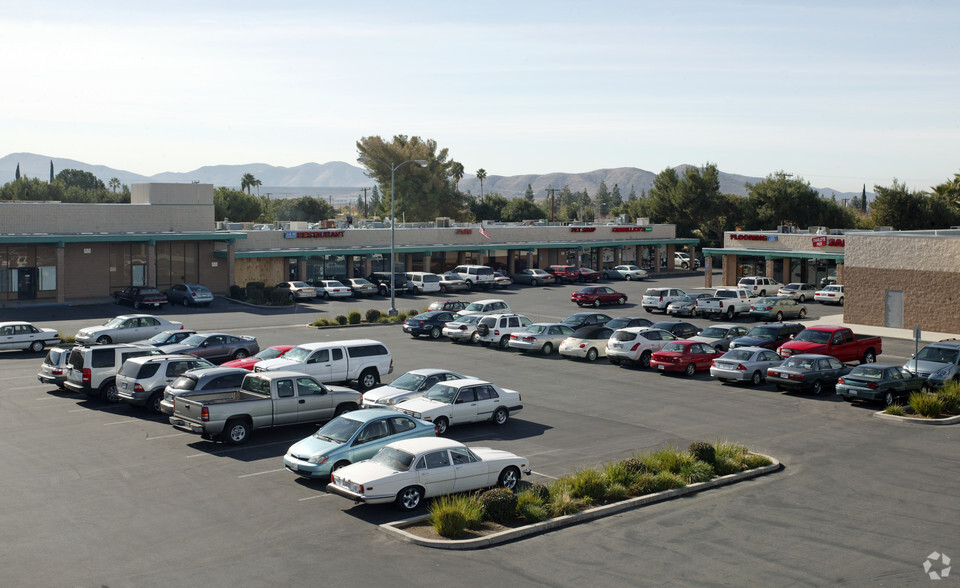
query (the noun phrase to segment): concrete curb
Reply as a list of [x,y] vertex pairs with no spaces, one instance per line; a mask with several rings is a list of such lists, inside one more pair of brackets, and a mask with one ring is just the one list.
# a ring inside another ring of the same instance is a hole
[[960,424],[960,415],[936,419],[917,417],[893,415],[884,413],[882,410],[873,414],[874,417],[884,420],[900,422],[906,424],[929,425],[951,425]]
[[652,504],[766,475],[780,470],[784,467],[778,460],[770,456],[765,456],[772,460],[772,464],[767,466],[716,478],[706,482],[693,484],[687,486],[588,509],[584,511],[513,529],[506,530],[483,537],[461,540],[440,540],[423,538],[404,531],[403,528],[427,519],[430,515],[424,515],[404,520],[379,525],[380,530],[400,540],[426,547],[451,550],[466,550],[479,549],[573,525]]

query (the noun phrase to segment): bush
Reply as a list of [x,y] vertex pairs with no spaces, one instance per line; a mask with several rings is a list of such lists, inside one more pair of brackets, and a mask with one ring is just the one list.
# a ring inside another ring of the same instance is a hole
[[671,472],[664,471],[655,475],[656,482],[660,489],[661,490],[666,490],[684,487],[686,484],[682,478],[678,474]]
[[550,499],[550,489],[546,486],[542,484],[532,484],[523,491],[525,492],[530,492],[536,495],[540,498],[540,503],[547,503]]
[[230,288],[229,298],[241,300],[246,297],[245,290],[237,285],[231,285]]
[[366,322],[370,323],[374,323],[379,322],[381,316],[381,312],[376,309],[368,309],[365,314]]
[[293,302],[285,292],[274,288],[264,290],[265,295],[268,291],[267,298],[266,298],[270,305],[277,306],[283,306],[292,304]]
[[596,469],[584,469],[574,473],[570,478],[569,487],[571,495],[575,498],[579,498],[592,502],[599,502],[603,500],[607,493],[607,489],[603,473]]
[[549,510],[552,516],[557,517],[580,512],[585,506],[583,501],[572,496],[568,490],[564,489],[563,491],[556,493],[551,492],[551,501],[549,506]]
[[245,290],[247,299],[254,303],[261,303],[266,300],[265,287],[264,282],[247,282]]
[[629,494],[632,496],[643,496],[649,494],[655,493],[660,491],[655,475],[648,472],[639,474],[633,483],[628,489]]
[[355,325],[360,323],[362,317],[359,311],[349,311],[347,318],[350,325]]
[[606,493],[604,497],[607,502],[614,502],[621,501],[627,498],[629,494],[628,487],[623,484],[617,483],[611,483],[606,488]]
[[334,319],[338,325],[346,325],[348,320],[346,316],[344,315],[337,315]]
[[435,501],[429,508],[430,516],[430,520],[435,530],[440,536],[448,538],[456,538],[462,536],[467,526],[467,520],[463,512],[454,506],[450,505],[437,506],[440,501]]
[[753,453],[750,453],[744,457],[743,462],[747,469],[753,469],[770,465],[773,463],[772,460],[765,456]]
[[906,414],[904,407],[898,404],[893,404],[885,408],[883,412],[887,414],[898,416],[905,416]]
[[614,462],[609,463],[604,466],[604,476],[608,484],[619,484],[627,488],[629,488],[640,474],[627,465],[626,461]]
[[715,443],[716,459],[714,466],[717,475],[721,476],[739,472],[749,468],[743,463],[745,459],[749,454],[748,449],[743,445],[719,441]]
[[411,310],[407,310],[406,312],[406,316],[411,317],[417,316],[417,315],[421,313],[422,312],[417,310],[413,309]]
[[943,402],[943,412],[952,415],[960,415],[960,381],[952,380],[948,383],[938,393]]
[[486,518],[495,522],[502,523],[507,523],[514,519],[517,509],[517,496],[511,491],[504,488],[493,488],[482,493],[480,499]]
[[621,462],[625,468],[635,474],[651,473],[649,468],[640,457],[632,457]]
[[[542,491],[532,487],[524,490],[517,494],[517,516],[527,523],[531,523],[538,522],[545,519],[549,514],[545,505],[549,498],[549,492],[548,490],[545,498]],[[545,490],[546,486],[538,485]]]
[[687,484],[699,483],[708,481],[714,477],[714,467],[706,462],[694,459],[690,462],[682,465],[677,473]]
[[938,418],[942,415],[944,408],[944,402],[942,397],[938,394],[929,394],[921,391],[911,393],[909,400],[909,404],[917,414],[925,418]]
[[714,447],[711,443],[700,441],[691,443],[688,450],[691,456],[712,466],[716,459],[716,451]]

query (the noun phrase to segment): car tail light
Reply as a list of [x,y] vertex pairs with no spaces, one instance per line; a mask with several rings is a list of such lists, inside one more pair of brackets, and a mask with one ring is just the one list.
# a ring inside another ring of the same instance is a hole
[[722,308],[723,306],[723,301],[721,301],[723,300],[719,301],[719,307]]
[[663,302],[663,298],[664,298],[661,294],[660,298],[660,302]]
[[794,380],[803,380],[805,379],[804,375],[800,374],[790,374],[789,373],[788,378]]
[[640,344],[641,343],[637,342],[631,347],[631,351],[635,351],[639,348]]
[[196,297],[197,295],[197,293],[196,292],[192,292],[191,295],[192,297]]
[[[838,380],[838,384],[844,384],[845,382],[846,381],[842,378],[841,378],[839,379]],[[769,374],[769,369],[768,372]]]
[[422,327],[425,326],[425,321],[422,320],[418,322],[418,326]]
[[90,384],[91,382],[91,369],[89,368],[84,368],[81,373],[82,375],[82,382],[86,384]]
[[879,388],[879,384],[870,382],[872,383],[866,383],[866,387],[872,389],[877,389]]
[[52,375],[62,375],[63,371],[62,369],[58,368],[51,370]]
[[523,340],[528,341],[535,341],[537,340],[536,337],[532,336],[526,336],[528,337],[523,337]]
[[202,407],[201,412],[201,421],[206,422],[210,421],[209,420],[209,408],[207,407]]
[[464,331],[467,330],[467,326],[465,325],[461,325],[458,330]]
[[746,371],[746,367],[741,363],[736,366],[736,369],[740,371]]
[[435,436],[439,437],[440,435],[437,427],[435,425]]
[[493,334],[497,336],[500,334],[498,329],[496,330],[495,330]]
[[582,349],[586,347],[586,344],[585,343],[581,343],[578,347]]
[[135,383],[134,386],[134,392],[145,392],[145,391],[141,384],[139,383]]

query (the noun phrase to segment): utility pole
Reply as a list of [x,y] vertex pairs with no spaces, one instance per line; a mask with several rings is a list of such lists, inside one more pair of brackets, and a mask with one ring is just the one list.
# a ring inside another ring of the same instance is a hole
[[361,188],[363,192],[363,217],[367,219],[367,192],[370,188]]
[[555,188],[547,188],[546,190],[550,199],[551,207],[551,212],[550,221],[551,223],[555,221],[555,198],[554,200]]

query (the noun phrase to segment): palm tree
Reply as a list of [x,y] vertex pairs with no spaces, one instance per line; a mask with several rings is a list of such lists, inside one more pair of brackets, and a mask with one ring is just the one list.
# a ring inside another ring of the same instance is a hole
[[483,181],[487,176],[487,172],[482,167],[476,171],[476,176],[480,182],[480,186],[481,192],[480,201],[483,202]]
[[[263,183],[257,179],[250,173],[245,173],[241,179],[241,190],[246,190],[249,196],[251,193],[251,187],[259,187]],[[259,196],[259,189],[258,194]]]
[[121,184],[120,180],[116,177],[114,177],[109,180],[108,184],[111,189],[112,189],[114,193],[120,188]]
[[450,169],[452,177],[455,179],[457,192],[459,189],[459,181],[464,177],[465,173],[464,167],[461,163],[457,162],[453,162]]

